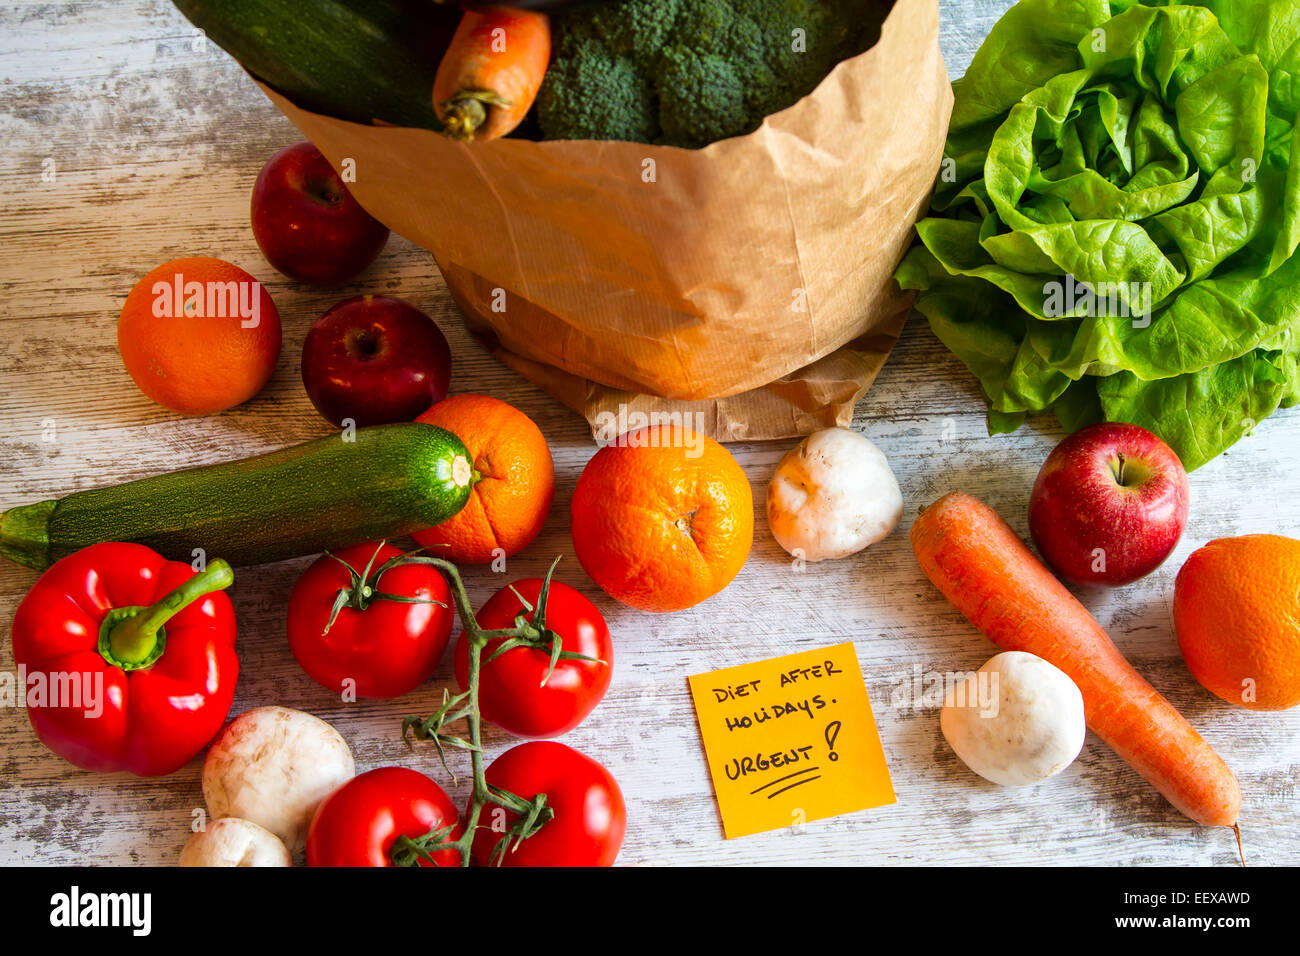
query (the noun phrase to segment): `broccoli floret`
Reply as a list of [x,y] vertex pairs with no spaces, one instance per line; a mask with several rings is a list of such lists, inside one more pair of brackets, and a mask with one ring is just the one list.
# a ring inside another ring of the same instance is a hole
[[652,142],[659,136],[656,98],[650,79],[640,72],[631,58],[614,54],[603,46],[593,45],[582,55],[553,61],[537,99],[538,120],[547,139],[598,139]]
[[690,0],[623,0],[605,10],[593,10],[587,17],[577,18],[580,25],[586,19],[612,51],[622,56],[630,57],[637,66],[649,75],[655,68],[659,56],[668,42],[682,8],[691,6]]
[[555,17],[555,54],[539,99],[539,120],[546,138],[625,139],[692,147],[752,131],[771,113],[787,107],[811,91],[839,61],[858,52],[874,41],[883,9],[877,0],[625,0]]
[[749,123],[746,101],[746,80],[736,65],[715,54],[703,53],[685,46],[672,46],[661,57],[654,83],[660,95],[660,124],[664,142],[693,148],[704,146],[718,138],[721,130],[743,130]]
[[[750,12],[740,15],[724,3],[693,3],[680,16],[673,32],[676,45],[665,51],[665,58],[674,57],[681,62],[685,51],[696,53],[696,63],[707,65],[694,81],[682,70],[666,71],[662,60],[655,87],[661,92],[661,115],[666,138],[678,145],[704,145],[713,140],[748,132],[770,112],[766,107],[772,96],[787,97],[790,92],[778,89],[778,77],[769,64],[772,41],[759,24],[768,21],[756,16],[746,3],[736,4]],[[676,115],[679,109],[691,114],[698,112],[690,100],[696,86],[705,88],[735,88],[732,98],[735,105],[726,111],[716,106],[705,111],[718,119],[715,125]],[[674,136],[670,128],[693,126],[697,129],[698,143],[689,143]],[[723,74],[714,80],[710,74],[715,68]]]

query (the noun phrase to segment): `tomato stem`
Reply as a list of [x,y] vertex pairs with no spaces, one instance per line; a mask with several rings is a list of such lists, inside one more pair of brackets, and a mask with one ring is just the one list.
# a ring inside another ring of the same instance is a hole
[[[439,569],[447,577],[457,613],[465,630],[468,654],[466,692],[453,697],[445,691],[442,706],[429,717],[407,716],[402,723],[402,738],[431,739],[449,773],[442,745],[446,743],[469,751],[474,785],[462,836],[452,842],[446,839],[449,829],[434,830],[417,838],[401,837],[389,855],[395,865],[418,865],[420,858],[432,861],[434,852],[455,849],[460,855],[460,864],[468,867],[482,812],[488,804],[498,805],[520,817],[493,848],[491,860],[499,865],[506,853],[537,832],[554,817],[554,809],[548,806],[544,792],[528,800],[486,783],[482,745],[482,718],[478,703],[483,649],[492,641],[501,640],[514,646],[527,645],[548,651],[553,663],[562,657],[585,657],[560,650],[560,635],[544,626],[545,597],[559,557],[553,562],[545,578],[536,610],[530,619],[518,614],[513,628],[486,630],[480,628],[457,567],[447,560],[413,552],[403,556],[404,563],[426,563]],[[442,733],[445,724],[464,719],[469,732],[466,740]]]
[[386,571],[403,564],[424,563],[417,556],[422,549],[395,556],[387,561],[371,575],[371,569],[387,541],[378,542],[363,571],[358,572],[351,564],[328,551],[324,552],[325,556],[332,558],[348,570],[350,577],[349,587],[338,590],[322,635],[327,635],[344,607],[349,607],[357,611],[365,611],[374,600],[381,600],[410,604],[423,603],[445,606],[437,599],[406,596],[379,591],[379,582]]

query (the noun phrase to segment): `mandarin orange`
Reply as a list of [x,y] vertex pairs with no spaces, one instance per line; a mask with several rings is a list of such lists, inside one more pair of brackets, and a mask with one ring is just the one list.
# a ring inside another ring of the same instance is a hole
[[485,395],[465,394],[445,398],[415,420],[440,426],[458,436],[469,451],[477,476],[465,507],[449,520],[412,536],[433,554],[459,563],[482,564],[518,553],[539,534],[554,498],[554,472],[552,458],[545,438],[531,418],[503,401]]
[[663,425],[637,430],[596,452],[580,477],[571,506],[571,530],[577,556],[589,576],[612,597],[632,607],[651,612],[667,612],[692,607],[724,589],[742,569],[752,545],[754,520],[752,494],[748,479],[732,455],[717,442],[679,426]]
[[1212,540],[1189,557],[1177,575],[1173,611],[1179,646],[1190,671],[1203,686],[1226,701],[1249,709],[1278,710],[1300,705],[1300,540],[1267,533]]
[[146,274],[129,293],[118,322],[118,347],[125,367],[137,386],[153,401],[174,411],[194,415],[218,412],[243,403],[261,391],[275,369],[281,346],[281,323],[271,296],[252,275],[226,261],[207,257],[193,257],[168,261]]

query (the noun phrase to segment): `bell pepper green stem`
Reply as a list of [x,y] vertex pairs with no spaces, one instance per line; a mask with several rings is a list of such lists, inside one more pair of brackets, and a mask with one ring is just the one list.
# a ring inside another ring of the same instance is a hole
[[217,559],[208,563],[205,569],[192,577],[150,607],[127,607],[114,609],[105,619],[101,627],[99,651],[110,664],[129,670],[147,667],[160,657],[165,641],[165,624],[185,607],[209,594],[230,587],[235,577],[227,561]]

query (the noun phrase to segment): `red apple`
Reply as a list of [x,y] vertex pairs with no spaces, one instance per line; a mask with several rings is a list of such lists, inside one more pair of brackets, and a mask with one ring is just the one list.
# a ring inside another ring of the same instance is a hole
[[351,195],[336,171],[312,143],[304,141],[279,150],[266,164],[258,175],[252,194],[251,211],[253,233],[264,256],[273,267],[290,278],[314,285],[327,286],[343,284],[359,274],[373,262],[388,240],[389,229],[371,216]]
[[1145,429],[1131,424],[1106,422],[1087,427],[1066,438],[1051,453],[1040,470],[1029,501],[1030,535],[1043,558],[1062,579],[1080,585],[1118,586],[1136,580],[1160,566],[1175,549],[1187,521],[1189,506],[1189,487],[1186,472],[1178,456],[1161,439]]
[[396,297],[364,295],[342,301],[323,314],[307,333],[302,352],[302,380],[313,405],[326,418],[340,427],[346,418],[361,426],[412,420],[445,397],[449,386],[451,358],[447,341],[435,322],[419,309]]

